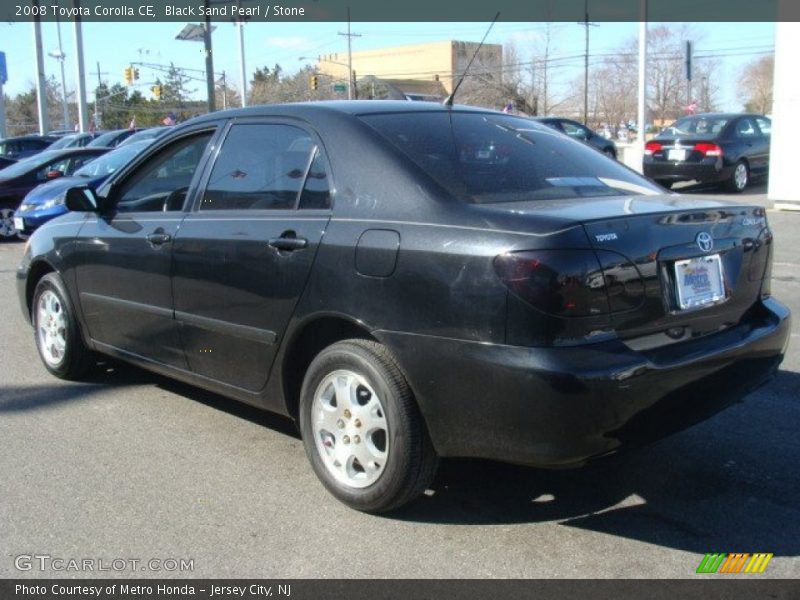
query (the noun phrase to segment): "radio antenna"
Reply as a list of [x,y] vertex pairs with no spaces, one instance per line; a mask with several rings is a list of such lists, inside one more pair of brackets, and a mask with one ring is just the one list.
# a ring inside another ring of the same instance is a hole
[[488,28],[481,41],[461,76],[450,95],[443,101],[443,106],[452,107],[455,95],[470,70],[472,64],[494,25],[500,16],[500,12],[498,11]]

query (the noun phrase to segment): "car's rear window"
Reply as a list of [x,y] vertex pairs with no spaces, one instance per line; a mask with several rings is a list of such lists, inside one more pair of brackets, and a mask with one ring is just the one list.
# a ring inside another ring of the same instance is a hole
[[524,118],[495,114],[443,111],[426,113],[399,113],[362,115],[362,119],[402,152],[453,195],[470,203],[490,203],[600,196],[660,193],[658,187],[595,150],[545,126]]
[[726,117],[718,116],[691,116],[682,118],[677,121],[672,125],[666,128],[658,137],[673,137],[677,135],[688,137],[715,137],[719,135],[730,120]]

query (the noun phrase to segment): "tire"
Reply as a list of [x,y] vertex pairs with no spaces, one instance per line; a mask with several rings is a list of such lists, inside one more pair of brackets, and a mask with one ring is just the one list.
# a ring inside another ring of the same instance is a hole
[[657,184],[658,184],[667,189],[671,189],[673,185],[676,182],[674,182],[670,180],[655,180]]
[[741,193],[746,188],[750,181],[750,172],[747,163],[743,160],[739,160],[736,164],[730,178],[725,183],[726,190],[732,193]]
[[304,378],[300,402],[300,428],[305,448],[313,469],[326,488],[339,500],[350,507],[364,512],[379,513],[395,509],[409,502],[424,492],[433,479],[438,465],[438,459],[409,386],[391,355],[383,345],[372,341],[354,339],[335,343],[319,353],[311,363]]
[[0,241],[12,241],[17,239],[17,231],[13,219],[15,210],[8,207],[2,207],[0,210]]
[[617,159],[616,152],[611,148],[607,148],[602,151],[604,155],[605,155],[609,158],[616,160]]
[[55,273],[48,273],[40,279],[35,289],[32,306],[32,319],[37,350],[46,370],[60,378],[70,380],[80,379],[92,365],[93,355],[83,341],[76,315],[59,275]]

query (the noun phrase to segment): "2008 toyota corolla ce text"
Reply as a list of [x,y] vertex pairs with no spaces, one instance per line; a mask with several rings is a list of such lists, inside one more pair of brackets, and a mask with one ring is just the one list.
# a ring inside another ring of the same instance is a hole
[[589,148],[531,120],[486,110],[418,103],[365,101],[267,106],[210,114],[175,128],[96,189],[73,187],[65,198],[71,212],[43,226],[31,237],[18,273],[19,297],[45,367],[58,378],[79,378],[91,365],[97,351],[296,419],[313,469],[330,492],[353,508],[374,512],[391,510],[413,499],[431,483],[439,457],[481,457],[537,466],[578,465],[630,443],[652,440],[712,415],[768,379],[782,360],[788,339],[790,312],[769,294],[772,237],[763,208],[669,194],[632,171]]

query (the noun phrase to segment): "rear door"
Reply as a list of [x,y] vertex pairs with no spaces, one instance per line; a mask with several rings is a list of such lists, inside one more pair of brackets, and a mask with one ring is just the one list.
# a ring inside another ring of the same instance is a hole
[[764,139],[759,130],[753,117],[741,117],[734,124],[733,131],[733,135],[738,144],[740,155],[747,159],[750,169],[752,175],[760,175],[765,173],[767,165],[768,150]]
[[172,294],[170,279],[173,243],[184,215],[184,201],[196,186],[203,163],[208,159],[210,143],[217,126],[205,124],[202,128],[188,131],[147,157],[117,178],[106,192],[110,208],[101,215],[92,215],[87,219],[78,236],[77,283],[84,320],[91,336],[98,343],[167,365],[187,368],[174,321]]
[[308,278],[315,255],[330,217],[329,171],[319,139],[312,130],[292,122],[256,120],[235,121],[227,133],[193,211],[185,219],[174,243],[173,286],[175,314],[190,369],[199,374],[252,392],[264,387],[278,345]]

